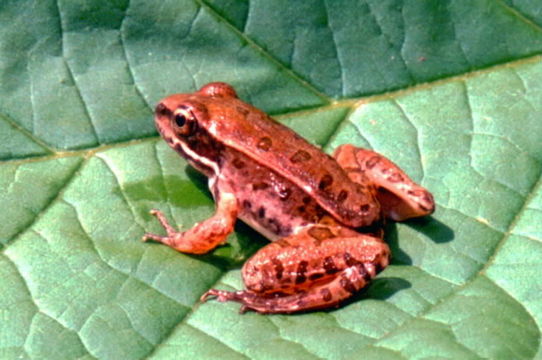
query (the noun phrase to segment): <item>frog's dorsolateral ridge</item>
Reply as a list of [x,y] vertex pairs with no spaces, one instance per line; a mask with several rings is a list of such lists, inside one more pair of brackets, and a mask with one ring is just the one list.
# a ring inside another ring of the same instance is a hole
[[206,253],[224,242],[233,229],[236,219],[240,218],[272,242],[247,261],[242,271],[247,290],[233,292],[211,289],[201,298],[217,297],[219,301],[236,301],[242,303],[242,310],[252,310],[263,313],[287,313],[325,308],[337,305],[365,286],[380,271],[389,264],[389,248],[382,240],[382,231],[377,229],[382,217],[400,220],[431,214],[434,210],[433,197],[426,189],[416,184],[398,167],[380,154],[347,144],[339,147],[331,157],[261,111],[239,99],[231,86],[224,83],[209,83],[195,93],[170,95],[156,106],[155,120],[158,131],[169,145],[209,178],[209,187],[216,202],[216,212],[212,217],[183,232],[176,231],[159,210],[152,210],[167,232],[167,236],[146,233],[143,238],[161,242],[181,252],[199,254]]

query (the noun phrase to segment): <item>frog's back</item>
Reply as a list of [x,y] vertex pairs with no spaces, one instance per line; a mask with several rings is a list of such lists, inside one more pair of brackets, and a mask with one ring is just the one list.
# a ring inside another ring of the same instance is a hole
[[380,209],[376,200],[373,188],[352,182],[348,177],[346,173],[332,157],[324,153],[320,149],[309,143],[290,129],[272,119],[263,112],[235,98],[223,103],[207,105],[210,122],[207,126],[213,135],[221,138],[227,146],[231,147],[251,158],[258,163],[272,170],[291,181],[316,200],[318,204],[338,220],[351,227],[356,227],[369,225],[378,218]]

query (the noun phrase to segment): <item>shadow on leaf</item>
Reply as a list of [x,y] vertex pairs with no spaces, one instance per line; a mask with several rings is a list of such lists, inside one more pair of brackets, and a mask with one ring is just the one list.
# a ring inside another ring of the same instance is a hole
[[377,277],[372,283],[368,289],[365,293],[365,296],[374,299],[385,300],[389,298],[396,293],[402,290],[407,289],[412,287],[412,284],[408,281],[402,278],[392,277]]
[[446,243],[451,241],[454,239],[455,235],[452,229],[432,216],[425,217],[419,218],[409,220],[404,224],[410,227],[423,234],[429,238],[434,242],[439,244],[442,243]]
[[390,248],[391,252],[391,263],[398,265],[412,265],[412,260],[410,256],[399,247],[398,235],[397,230],[397,226],[395,222],[390,222],[385,225],[384,230],[384,240]]
[[343,301],[337,306],[329,308],[320,309],[303,311],[291,314],[288,316],[302,316],[306,314],[311,314],[317,312],[331,313],[342,309],[352,304],[365,300],[379,300],[383,301],[389,298],[399,291],[406,289],[411,288],[412,284],[408,281],[401,278],[391,277],[380,277],[375,279],[365,288],[361,290],[349,298]]
[[[389,298],[399,291],[413,287],[411,283],[405,279],[393,277],[379,277],[372,280],[372,281],[369,285],[341,303],[339,308],[342,308],[354,303],[368,299],[375,300],[381,300],[383,301]],[[331,309],[328,311],[332,311],[335,309]]]
[[[403,223],[405,225],[424,235],[435,243],[440,244],[449,242],[454,239],[455,235],[452,229],[432,216],[421,218],[411,219]],[[391,222],[385,225],[384,234],[385,242],[389,245],[392,255],[392,263],[396,265],[412,265],[412,260],[409,255],[402,250],[399,245],[399,238],[397,228],[397,223]]]

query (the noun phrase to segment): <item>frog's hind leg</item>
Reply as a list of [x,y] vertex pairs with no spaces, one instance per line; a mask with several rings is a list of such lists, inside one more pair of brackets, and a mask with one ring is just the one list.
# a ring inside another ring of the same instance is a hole
[[347,173],[351,180],[362,184],[368,182],[375,184],[378,190],[377,197],[381,205],[382,210],[385,216],[397,221],[401,221],[409,218],[430,215],[434,210],[435,206],[432,194],[422,187],[411,180],[400,168],[387,158],[373,151],[355,147],[349,144],[345,144],[336,149],[333,156]]
[[329,226],[311,225],[288,237],[280,239],[260,250],[243,267],[243,278],[248,290],[232,292],[212,289],[202,296],[203,301],[210,297],[217,297],[219,301],[235,301],[243,304],[241,311],[252,310],[262,313],[287,313],[333,307],[367,285],[371,278],[388,265],[389,257],[389,248],[381,239],[338,226]]

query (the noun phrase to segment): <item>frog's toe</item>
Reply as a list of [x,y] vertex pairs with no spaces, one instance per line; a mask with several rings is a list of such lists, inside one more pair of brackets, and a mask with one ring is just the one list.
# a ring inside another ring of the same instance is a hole
[[141,240],[142,242],[146,242],[150,240],[156,241],[159,242],[163,242],[164,236],[162,236],[150,233],[146,233],[142,236]]
[[241,307],[239,311],[240,314],[243,314],[248,311],[255,310],[249,304],[254,300],[255,294],[247,291],[237,291],[233,292],[221,290],[214,289],[210,289],[200,297],[200,301],[205,302],[211,298],[216,298],[217,301],[221,302],[234,301],[240,303]]

